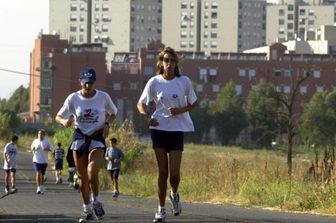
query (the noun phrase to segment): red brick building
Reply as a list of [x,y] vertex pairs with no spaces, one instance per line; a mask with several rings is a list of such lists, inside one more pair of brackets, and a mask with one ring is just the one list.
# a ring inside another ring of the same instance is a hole
[[[202,95],[199,101],[206,100],[214,100],[217,94],[229,81],[233,81],[236,86],[236,93],[247,96],[250,90],[256,86],[262,78],[275,83],[277,92],[288,93],[293,91],[293,84],[298,76],[301,77],[309,72],[309,78],[299,86],[299,94],[298,106],[309,99],[316,92],[333,89],[336,85],[336,55],[298,54],[293,53],[285,55],[286,47],[279,43],[271,45],[268,55],[264,53],[258,54],[234,53],[214,53],[207,55],[202,52],[177,52],[182,58],[180,66],[182,73],[190,77],[195,85],[195,91]],[[112,96],[119,109],[119,119],[123,120],[126,118],[137,121],[139,117],[136,110],[136,104],[147,80],[155,73],[156,69],[155,67],[158,53],[165,47],[159,44],[151,44],[146,48],[142,49],[137,53],[116,53],[112,62],[111,73],[108,77],[107,83],[110,83],[107,90]]]
[[105,59],[106,49],[101,44],[79,45],[70,45],[67,40],[61,40],[59,35],[41,35],[35,41],[35,46],[31,54],[30,83],[30,115],[33,122],[38,122],[53,121],[56,114],[63,104],[66,97],[71,93],[80,89],[79,82],[79,73],[82,68],[86,66],[91,66],[96,70],[97,76],[97,80],[96,87],[105,91],[106,78],[107,74]]
[[[120,123],[127,118],[138,123],[140,117],[136,109],[136,104],[147,81],[156,71],[157,54],[165,47],[159,43],[153,43],[137,52],[115,52],[113,61],[111,63],[110,71],[106,71],[105,53],[106,49],[99,45],[94,44],[86,45],[72,45],[64,40],[60,40],[59,36],[43,35],[36,40],[31,60],[31,78],[30,87],[31,93],[30,112],[35,122],[42,122],[46,120],[52,120],[69,93],[79,89],[78,80],[78,73],[83,66],[92,66],[97,72],[97,89],[107,90],[118,109],[117,121]],[[255,87],[262,78],[274,83],[278,92],[289,93],[293,91],[293,83],[297,76],[303,76],[309,72],[309,78],[299,86],[300,97],[298,101],[300,105],[317,92],[333,89],[336,85],[336,55],[306,54],[285,53],[287,48],[278,42],[270,46],[269,53],[250,54],[244,53],[214,53],[207,55],[202,52],[178,52],[182,59],[180,66],[182,73],[190,77],[194,83],[196,92],[203,97],[199,100],[214,100],[218,92],[230,81],[235,82],[237,94],[247,96],[249,91]]]

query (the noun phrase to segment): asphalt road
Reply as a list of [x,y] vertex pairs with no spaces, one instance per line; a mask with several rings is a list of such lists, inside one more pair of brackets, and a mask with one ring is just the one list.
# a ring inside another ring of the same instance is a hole
[[[19,152],[18,157],[17,184],[18,192],[0,199],[0,223],[4,222],[9,223],[53,223],[57,222],[68,223],[73,223],[78,222],[78,217],[81,213],[82,201],[79,193],[68,188],[67,184],[55,185],[54,173],[49,165],[47,174],[46,191],[45,195],[37,195],[34,178],[34,173],[31,154],[26,152]],[[336,217],[332,216],[322,216],[307,214],[279,212],[255,208],[247,208],[228,205],[221,205],[194,203],[182,203],[183,209],[181,216],[175,217],[170,214],[167,217],[166,222],[191,222],[189,223],[202,222],[253,223],[336,223]],[[132,222],[152,222],[157,206],[157,200],[153,199],[142,199],[121,194],[117,200],[112,198],[111,192],[103,191],[101,197],[106,213],[104,219],[98,222],[105,223],[109,222],[113,223]],[[1,184],[0,195],[4,190],[3,174],[0,178],[0,186]],[[3,159],[0,159],[0,166],[2,169]]]

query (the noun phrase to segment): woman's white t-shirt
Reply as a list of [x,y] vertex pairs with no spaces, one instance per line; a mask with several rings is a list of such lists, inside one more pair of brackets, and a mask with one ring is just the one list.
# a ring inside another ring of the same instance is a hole
[[69,95],[65,101],[64,104],[57,114],[66,119],[73,115],[75,119],[75,123],[76,127],[80,129],[84,135],[91,135],[102,127],[106,121],[106,114],[112,115],[116,115],[117,109],[109,95],[105,92],[96,90],[96,94],[90,98],[86,98],[82,96],[80,91],[75,92]]
[[154,101],[156,105],[156,109],[152,116],[154,118],[159,122],[159,126],[150,126],[151,129],[155,129],[167,131],[180,131],[185,132],[194,131],[194,126],[188,111],[181,114],[174,116],[169,116],[168,108],[180,108],[196,102],[197,98],[192,86],[191,80],[186,76],[182,75],[171,80],[164,79],[162,75],[157,75],[151,78],[150,78],[146,85],[140,98],[138,102],[148,105],[152,101]]

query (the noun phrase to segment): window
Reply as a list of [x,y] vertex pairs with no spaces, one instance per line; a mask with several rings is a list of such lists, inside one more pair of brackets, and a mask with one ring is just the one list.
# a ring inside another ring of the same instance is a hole
[[211,41],[211,48],[216,48],[217,46],[217,42],[215,41]]
[[244,69],[239,69],[239,76],[241,77],[245,77],[246,75],[246,70]]
[[213,31],[211,31],[211,38],[217,38],[217,32]]
[[73,22],[77,21],[77,15],[75,14],[71,14],[70,17],[70,21]]
[[186,38],[187,36],[187,32],[185,31],[181,31],[180,36],[182,38]]
[[213,84],[212,87],[212,91],[215,92],[219,92],[220,88],[219,84]]
[[121,84],[119,83],[113,83],[113,90],[119,91],[120,89],[121,91]]
[[293,20],[294,19],[294,15],[292,14],[288,14],[287,18],[289,19],[287,20]]
[[181,4],[181,8],[184,9],[186,9],[188,7],[187,2],[182,2]]
[[218,15],[217,16],[217,12],[212,12],[211,14],[211,18],[214,19],[216,19]]
[[211,24],[211,28],[214,28],[212,29],[217,28],[217,22],[216,21],[212,21]]
[[235,88],[236,94],[238,95],[242,94],[242,85],[236,85]]
[[71,4],[70,7],[70,11],[77,11],[77,5],[75,4]]
[[279,16],[284,16],[285,14],[285,13],[284,9],[279,9]]
[[291,70],[287,69],[285,69],[284,72],[284,76],[286,77],[290,77],[291,75]]
[[307,92],[307,86],[300,85],[300,93],[302,94],[306,94]]
[[322,86],[316,86],[316,92],[320,93],[324,91],[324,87]]
[[70,25],[70,32],[76,32],[77,31],[77,27],[74,25]]
[[302,16],[304,16],[306,14],[306,10],[304,9],[300,9],[299,11],[299,15]]
[[249,77],[253,77],[256,76],[256,72],[255,69],[249,69],[248,71],[248,75]]
[[130,83],[129,87],[131,91],[132,90],[137,90],[138,88],[138,84],[136,83]]
[[274,75],[276,76],[280,76],[281,74],[281,70],[274,70]]
[[320,78],[321,72],[320,74],[320,70],[314,70],[313,73],[313,77],[316,78]]
[[145,66],[144,69],[144,75],[153,75],[154,74],[154,70],[153,66]]
[[187,42],[185,41],[181,41],[180,44],[181,49],[182,48],[186,48],[187,46]]
[[203,85],[199,84],[197,84],[196,87],[196,91],[199,92],[203,92]]
[[213,68],[211,68],[209,72],[209,81],[216,81],[217,71],[217,69]]
[[291,87],[289,86],[285,86],[283,87],[284,89],[284,93],[290,93],[291,91]]
[[108,4],[103,4],[102,7],[102,11],[108,11],[109,9],[109,8]]
[[207,69],[205,68],[200,68],[200,70],[199,75],[201,76],[199,76],[200,80],[204,80],[202,81],[207,82]]
[[104,24],[102,26],[102,32],[108,32],[108,26]]

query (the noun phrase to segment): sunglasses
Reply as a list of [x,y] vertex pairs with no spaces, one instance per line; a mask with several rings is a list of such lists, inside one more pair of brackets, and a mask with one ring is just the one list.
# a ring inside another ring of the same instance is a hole
[[166,63],[170,63],[168,62],[173,63],[176,61],[172,58],[166,58],[164,57],[162,61]]

